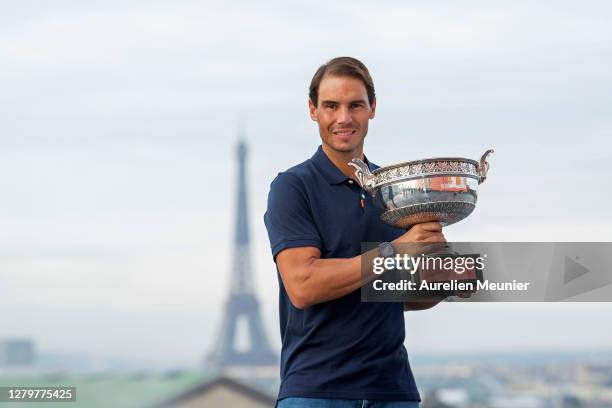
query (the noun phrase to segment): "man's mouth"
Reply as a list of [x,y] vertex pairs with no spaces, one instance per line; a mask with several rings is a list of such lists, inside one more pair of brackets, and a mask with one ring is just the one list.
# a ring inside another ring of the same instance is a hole
[[356,130],[354,129],[338,129],[340,130],[335,130],[332,132],[334,135],[341,136],[348,136],[352,135],[356,133]]

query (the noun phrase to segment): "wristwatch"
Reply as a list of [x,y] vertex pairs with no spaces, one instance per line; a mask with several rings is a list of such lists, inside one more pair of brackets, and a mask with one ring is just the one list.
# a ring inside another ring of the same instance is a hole
[[389,242],[384,242],[380,244],[379,243],[378,248],[380,256],[385,258],[392,257],[396,254],[395,249],[391,243]]

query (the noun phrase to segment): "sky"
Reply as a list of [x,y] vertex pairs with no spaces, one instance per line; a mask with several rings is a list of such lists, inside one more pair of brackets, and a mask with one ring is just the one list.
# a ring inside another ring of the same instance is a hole
[[[468,219],[444,231],[450,241],[610,241],[610,191],[612,76],[612,6],[606,2],[464,2],[320,2],[214,2],[58,1],[51,3],[25,0],[0,3],[0,337],[31,337],[41,350],[66,350],[94,355],[128,357],[180,364],[198,364],[213,343],[230,283],[236,169],[235,148],[241,128],[249,147],[248,178],[253,267],[269,340],[278,348],[277,280],[262,219],[270,183],[277,173],[312,156],[319,142],[317,128],[307,115],[307,88],[316,67],[335,56],[348,55],[361,59],[370,68],[377,90],[377,113],[366,140],[366,155],[379,165],[435,156],[479,157],[487,148],[495,148],[488,180],[481,186],[477,210]],[[429,311],[407,314],[407,343],[414,352],[438,352],[451,346],[463,349],[592,349],[612,344],[612,308],[609,303],[583,304],[545,304],[444,305]]]

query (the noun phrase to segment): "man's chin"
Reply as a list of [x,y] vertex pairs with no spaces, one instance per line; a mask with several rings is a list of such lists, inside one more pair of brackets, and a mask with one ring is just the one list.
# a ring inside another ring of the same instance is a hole
[[339,147],[334,147],[334,150],[339,151],[337,152],[349,153],[354,151],[355,149],[354,147],[350,146],[337,146]]
[[346,153],[350,153],[355,151],[358,147],[353,143],[334,143],[329,146],[333,149],[338,152]]

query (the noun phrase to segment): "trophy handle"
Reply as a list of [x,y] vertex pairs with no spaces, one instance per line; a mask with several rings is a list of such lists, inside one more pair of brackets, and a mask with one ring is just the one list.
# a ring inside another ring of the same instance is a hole
[[482,156],[480,160],[478,168],[478,172],[480,176],[480,178],[478,182],[480,184],[486,180],[488,171],[489,169],[489,164],[487,160],[486,162],[486,158],[492,153],[494,153],[494,149],[488,149]]
[[347,164],[355,169],[355,175],[360,185],[367,191],[371,193],[374,182],[374,177],[366,163],[359,159],[355,158]]

